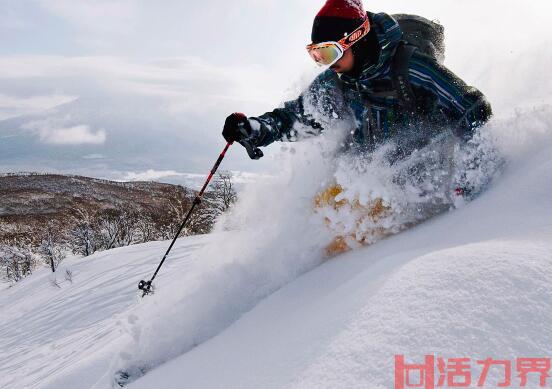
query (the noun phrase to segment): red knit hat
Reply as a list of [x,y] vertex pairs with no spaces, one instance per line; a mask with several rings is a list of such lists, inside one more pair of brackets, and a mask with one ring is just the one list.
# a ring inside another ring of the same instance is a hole
[[327,0],[325,4],[318,13],[315,18],[313,25],[312,34],[311,38],[313,43],[317,43],[325,41],[336,41],[349,34],[361,25],[367,16],[362,4],[362,0]]

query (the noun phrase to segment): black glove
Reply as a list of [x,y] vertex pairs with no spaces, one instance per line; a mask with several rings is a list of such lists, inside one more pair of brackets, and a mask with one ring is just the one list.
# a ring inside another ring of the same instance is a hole
[[253,132],[253,130],[247,116],[242,113],[233,113],[227,117],[222,134],[227,142],[239,142],[246,150],[250,158],[256,160],[262,157],[263,155],[262,151],[252,144],[251,139]]
[[224,126],[222,134],[227,142],[234,142],[247,141],[251,137],[252,133],[252,129],[247,116],[242,113],[233,113],[227,117]]

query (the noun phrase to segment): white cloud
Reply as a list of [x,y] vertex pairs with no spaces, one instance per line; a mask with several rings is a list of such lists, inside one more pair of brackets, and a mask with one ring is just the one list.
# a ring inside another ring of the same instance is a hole
[[51,129],[41,134],[41,140],[45,143],[60,145],[98,144],[103,144],[106,139],[106,132],[103,130],[99,130],[93,133],[87,125],[80,125],[67,128],[57,128]]
[[86,1],[64,0],[41,0],[41,5],[52,14],[67,21],[80,31],[96,34],[100,33],[107,34],[122,33],[127,34],[133,31],[135,26],[137,7],[136,1],[128,0],[102,0]]
[[23,115],[37,113],[71,101],[76,99],[76,97],[62,94],[44,95],[25,97],[10,96],[2,94],[0,94],[0,120]]
[[159,180],[164,178],[189,176],[189,174],[184,173],[180,173],[173,170],[159,170],[150,169],[140,172],[127,172],[122,179],[124,181],[154,181]]
[[94,160],[105,159],[106,157],[102,154],[96,153],[91,154],[85,155],[81,158],[89,160]]
[[257,182],[261,180],[268,179],[274,176],[267,174],[257,173],[242,171],[231,171],[232,175],[232,179],[234,183],[239,184],[245,184]]
[[273,96],[283,96],[282,86],[285,75],[268,77],[269,70],[258,65],[228,66],[221,66],[209,63],[197,57],[152,58],[148,60],[135,60],[105,56],[79,57],[26,55],[28,56],[8,56],[0,57],[0,87],[3,80],[12,82],[16,80],[23,85],[32,85],[39,78],[43,87],[55,90],[62,90],[68,95],[86,96],[91,93],[90,89],[102,90],[108,94],[129,94],[162,99],[169,112],[210,112],[230,102],[245,101],[278,103],[278,99]]
[[[135,172],[126,172],[120,176],[119,181],[161,181],[181,184],[187,187],[198,189],[202,187],[207,177],[207,172],[203,174],[178,172],[173,170],[161,170],[149,169],[145,171]],[[253,183],[271,177],[270,175],[243,171],[236,171],[231,171],[233,183],[240,187],[245,184]]]
[[29,122],[24,124],[22,128],[36,133],[42,143],[54,145],[73,145],[92,144],[96,145],[105,143],[106,139],[106,131],[102,129],[93,132],[88,125],[62,125],[69,118],[65,118],[61,120],[56,120],[48,119]]

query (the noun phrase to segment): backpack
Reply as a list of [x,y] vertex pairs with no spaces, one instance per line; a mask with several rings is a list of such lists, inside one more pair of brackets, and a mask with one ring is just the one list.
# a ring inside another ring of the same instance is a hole
[[417,50],[422,53],[435,59],[438,63],[443,64],[445,56],[444,31],[444,27],[438,23],[417,15],[403,14],[394,14],[392,16],[398,23],[403,33],[401,44],[398,46],[392,61],[392,77],[393,85],[402,106],[409,110],[412,114],[416,113],[415,97],[411,86],[408,80],[409,60],[413,53]]
[[423,53],[434,58],[441,64],[443,64],[445,55],[444,32],[444,27],[436,21],[431,21],[423,17],[417,15],[403,14],[394,14],[392,16],[398,23],[403,33],[403,41],[410,45],[415,47]]

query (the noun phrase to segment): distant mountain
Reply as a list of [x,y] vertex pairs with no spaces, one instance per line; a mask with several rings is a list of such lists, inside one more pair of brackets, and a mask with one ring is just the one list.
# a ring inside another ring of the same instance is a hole
[[0,172],[28,171],[95,176],[118,179],[128,172],[139,172],[150,169],[161,170],[177,169],[184,165],[190,172],[203,171],[212,162],[210,157],[217,154],[219,144],[223,145],[219,130],[220,124],[214,126],[211,119],[193,113],[173,114],[157,101],[146,98],[123,96],[97,96],[79,98],[40,113],[21,116],[0,121]]
[[196,192],[182,186],[152,182],[117,182],[79,176],[44,174],[31,174],[8,174],[0,176],[0,239],[17,231],[25,235],[29,235],[38,230],[48,222],[52,222],[66,230],[85,215],[91,218],[97,218],[109,212],[115,213],[125,211],[132,213],[140,217],[147,217],[158,223],[166,223],[170,217],[178,217],[188,208]]

